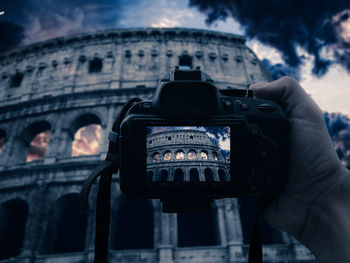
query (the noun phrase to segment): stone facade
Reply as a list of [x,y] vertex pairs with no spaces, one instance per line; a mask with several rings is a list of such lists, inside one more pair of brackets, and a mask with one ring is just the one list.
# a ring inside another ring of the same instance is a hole
[[[215,80],[219,88],[245,88],[253,82],[270,80],[271,78],[253,52],[245,45],[245,37],[211,31],[190,29],[170,29],[139,28],[104,31],[54,39],[28,46],[0,55],[0,140],[3,144],[0,156],[0,255],[2,262],[92,262],[93,257],[94,239],[96,185],[94,185],[88,213],[81,215],[78,211],[78,194],[84,180],[105,156],[107,148],[107,135],[119,110],[132,97],[147,98],[152,95],[158,82],[177,64],[187,69],[198,65]],[[194,242],[186,237],[186,220],[193,220],[182,214],[162,214],[159,200],[138,201],[130,200],[121,195],[117,176],[113,178],[110,253],[109,262],[212,262],[247,262],[247,243],[244,239],[241,203],[236,199],[224,199],[216,201],[211,215],[197,222],[213,222],[202,230],[212,227],[213,233]],[[282,238],[278,244],[264,244],[264,262],[314,262],[311,253],[286,234],[280,234]],[[91,124],[99,124],[102,130],[99,154],[71,157],[74,134],[79,128]],[[34,135],[46,130],[50,130],[50,138],[44,159],[26,163],[25,157]]]
[[219,146],[212,142],[206,132],[202,131],[186,129],[188,130],[177,130],[155,133],[147,137],[147,173],[149,181],[225,181],[229,181],[229,159],[226,159],[221,152]]

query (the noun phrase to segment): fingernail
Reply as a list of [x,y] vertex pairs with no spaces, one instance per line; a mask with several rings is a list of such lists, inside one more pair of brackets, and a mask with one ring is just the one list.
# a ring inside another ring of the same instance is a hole
[[249,88],[252,89],[259,89],[265,86],[267,83],[253,83],[255,84],[251,84]]

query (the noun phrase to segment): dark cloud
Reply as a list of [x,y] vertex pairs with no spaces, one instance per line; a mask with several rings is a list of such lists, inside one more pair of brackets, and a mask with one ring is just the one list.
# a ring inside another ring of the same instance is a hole
[[333,48],[334,50],[334,54],[338,63],[342,64],[350,73],[350,9],[347,10],[345,10],[334,17],[333,18],[333,23],[335,27],[337,34],[337,44],[335,44]]
[[325,112],[324,115],[326,124],[330,135],[332,139],[337,153],[340,160],[342,161],[343,165],[350,169],[350,119],[346,116],[342,114],[338,113],[329,113]]
[[324,115],[325,120],[330,136],[337,136],[337,135],[340,131],[350,127],[350,121],[348,117],[342,114],[338,113],[331,113],[325,112]]
[[273,64],[267,59],[263,59],[262,62],[265,67],[270,73],[274,79],[278,79],[284,76],[291,76],[298,81],[300,80],[300,73],[299,68],[292,67],[286,64],[276,63],[278,64]]
[[134,0],[130,1],[122,0],[63,0],[59,1],[43,0],[2,0],[0,3],[0,11],[5,11],[4,15],[0,16],[0,31],[1,35],[0,44],[0,52],[2,52],[21,45],[45,40],[50,38],[64,36],[71,34],[113,28],[117,26],[120,15],[124,8],[133,4]]
[[[345,10],[350,9],[350,1],[346,0],[322,0],[318,1],[310,0],[288,0],[284,1],[272,0],[263,1],[257,0],[190,0],[189,7],[196,7],[201,11],[207,14],[206,22],[210,25],[218,20],[224,20],[229,17],[235,18],[246,30],[246,35],[250,38],[255,38],[263,43],[276,48],[281,52],[284,60],[289,66],[297,68],[301,65],[302,61],[299,57],[296,50],[298,45],[314,56],[314,61],[313,74],[320,76],[326,73],[328,68],[333,62],[331,59],[322,57],[321,54],[324,47],[332,48],[332,52],[340,54],[334,56],[336,62],[349,65],[350,52],[348,48],[350,44],[350,40],[346,39],[339,32],[344,25],[343,23],[348,20],[350,16],[342,15],[341,18],[334,20],[335,17]],[[346,43],[347,48],[339,43],[342,41]],[[350,73],[350,67],[347,68]]]
[[9,50],[14,47],[19,45],[24,37],[25,36],[24,32],[24,28],[21,26],[12,22],[6,21],[0,21],[0,30],[1,34],[0,43],[0,52],[3,52]]

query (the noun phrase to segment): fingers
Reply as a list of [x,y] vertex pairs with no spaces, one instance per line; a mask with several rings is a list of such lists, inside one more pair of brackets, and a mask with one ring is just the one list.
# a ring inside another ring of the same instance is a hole
[[313,120],[317,119],[318,120],[323,119],[323,114],[317,105],[298,83],[293,78],[289,77],[284,77],[277,80],[273,81],[269,83],[262,83],[254,84],[250,86],[256,96],[260,98],[273,100],[279,102],[283,106],[287,113],[288,117],[293,118]]

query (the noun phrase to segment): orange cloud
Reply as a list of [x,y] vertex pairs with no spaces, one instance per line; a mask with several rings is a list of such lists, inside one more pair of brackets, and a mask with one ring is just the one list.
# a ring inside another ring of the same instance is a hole
[[72,156],[79,156],[97,154],[99,151],[99,144],[101,137],[101,126],[96,124],[90,124],[92,125],[85,126],[81,128],[76,132],[74,136],[74,140],[72,146]]
[[36,160],[40,160],[44,159],[46,150],[49,142],[50,134],[50,130],[47,130],[36,135],[31,142],[28,151],[26,159],[26,162],[30,162]]

